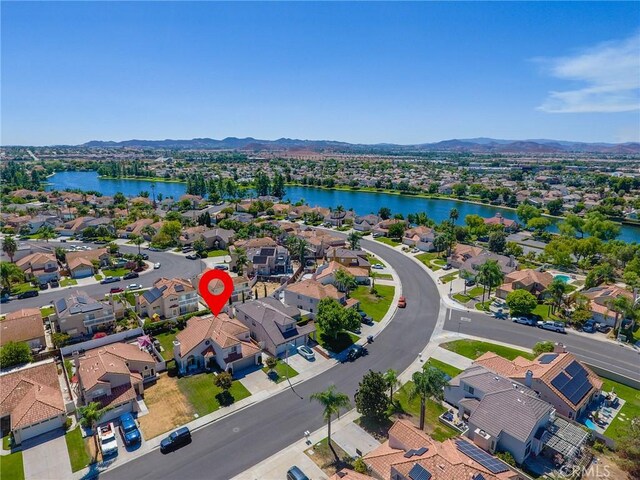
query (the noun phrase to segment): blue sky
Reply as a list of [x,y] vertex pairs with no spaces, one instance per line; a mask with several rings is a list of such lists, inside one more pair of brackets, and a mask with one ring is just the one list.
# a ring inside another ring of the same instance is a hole
[[640,2],[501,3],[193,3],[175,2],[110,3],[2,2],[2,144],[77,144],[94,139],[107,140],[245,136],[267,139],[285,137],[371,143],[384,142],[413,143],[485,136],[510,139],[539,138],[604,142],[640,141]]

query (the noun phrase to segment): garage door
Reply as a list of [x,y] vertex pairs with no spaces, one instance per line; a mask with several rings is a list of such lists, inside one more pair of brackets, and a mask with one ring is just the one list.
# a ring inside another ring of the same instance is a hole
[[57,417],[44,421],[40,423],[21,430],[21,435],[22,441],[32,438],[36,436],[50,431],[63,426],[63,419]]
[[132,411],[132,406],[131,401],[125,404],[108,411],[104,415],[101,420],[101,423],[110,421],[117,418],[121,415]]

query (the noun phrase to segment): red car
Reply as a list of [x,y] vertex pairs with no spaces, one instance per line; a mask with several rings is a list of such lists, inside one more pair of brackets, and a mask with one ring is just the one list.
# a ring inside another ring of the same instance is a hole
[[116,293],[120,293],[124,291],[123,288],[118,287],[114,287],[110,289],[110,293],[112,294]]
[[398,301],[398,308],[405,308],[406,306],[406,298],[403,296],[401,296]]

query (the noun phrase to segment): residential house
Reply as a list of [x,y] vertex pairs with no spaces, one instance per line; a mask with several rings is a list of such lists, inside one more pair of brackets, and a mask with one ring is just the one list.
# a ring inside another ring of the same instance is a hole
[[[246,250],[246,254],[249,261],[245,271],[249,275],[268,276],[283,275],[291,272],[291,266],[290,255],[287,248],[280,246],[270,247],[251,248]],[[232,254],[231,268],[235,268],[235,262],[236,258]]]
[[553,353],[543,353],[533,360],[528,360],[522,357],[518,357],[512,361],[503,358],[491,352],[486,352],[473,363],[482,366],[510,379],[521,383],[535,391],[541,399],[546,401],[553,405],[558,414],[570,419],[578,419],[587,411],[591,402],[598,399],[602,389],[602,380],[585,365],[575,359],[571,353],[567,353],[562,345],[558,344]]
[[370,272],[367,267],[359,266],[346,266],[336,261],[331,261],[317,268],[314,278],[315,279],[324,285],[331,284],[335,285],[335,274],[339,269],[353,276],[358,284],[369,284],[370,282],[369,278]]
[[129,238],[134,235],[143,236],[143,230],[148,226],[152,225],[155,222],[151,219],[143,218],[131,223],[126,226],[124,230],[120,230],[118,233],[120,237],[125,238]]
[[66,260],[70,275],[73,279],[84,278],[95,274],[94,262],[101,267],[109,266],[110,259],[110,255],[107,248],[100,248],[93,250],[88,250],[73,252],[67,252],[66,256]]
[[18,267],[24,272],[26,280],[35,280],[42,284],[46,283],[52,280],[59,280],[60,276],[58,264],[55,254],[51,253],[34,253],[20,259],[15,262]]
[[448,258],[448,263],[453,267],[474,274],[478,271],[479,267],[489,260],[495,260],[498,264],[503,274],[507,275],[516,270],[518,266],[518,262],[515,258],[497,254],[483,249],[479,247],[473,247],[466,245],[457,245]]
[[[257,278],[255,276],[251,279],[243,275],[239,276],[231,276],[233,282],[234,288],[230,298],[232,303],[240,302],[244,302],[252,299],[253,293],[252,288],[256,283]],[[218,279],[214,279],[209,283],[208,288],[211,293],[217,295],[224,290],[224,283]],[[192,284],[195,289],[199,289],[199,284],[204,273],[197,276],[192,279]]]
[[241,248],[245,249],[245,251],[253,248],[272,247],[276,247],[278,244],[273,238],[269,237],[261,237],[257,238],[243,240],[239,240],[234,243],[234,248]]
[[180,374],[184,374],[205,369],[215,368],[215,364],[223,370],[233,373],[261,362],[261,348],[251,340],[249,329],[239,320],[230,318],[226,313],[221,313],[216,316],[211,315],[200,317],[196,316],[189,319],[185,328],[177,334],[174,342],[173,357]]
[[185,229],[180,237],[179,241],[183,245],[191,245],[198,239],[203,239],[208,249],[226,249],[233,241],[235,234],[234,230],[227,230],[219,228],[214,228],[210,229],[205,226],[198,226]]
[[504,218],[502,214],[498,212],[492,217],[488,218],[484,218],[484,224],[490,226],[499,225],[503,226],[506,232],[514,232],[518,230],[519,226],[517,222],[510,219]]
[[167,279],[163,277],[155,281],[152,288],[136,295],[136,312],[142,317],[152,317],[156,315],[162,318],[173,318],[188,313],[198,311],[199,298],[196,289],[189,280],[178,278]]
[[357,231],[365,233],[371,232],[376,225],[380,223],[382,219],[378,216],[373,214],[368,214],[370,215],[358,216],[354,219],[353,229]]
[[109,327],[115,325],[116,317],[114,310],[114,306],[107,302],[95,300],[83,291],[78,290],[54,302],[55,314],[55,321],[57,322],[59,330],[72,336],[78,336],[90,334],[107,329]]
[[324,258],[327,249],[333,247],[344,247],[346,243],[344,237],[338,237],[324,230],[312,229],[300,230],[296,236],[306,241],[307,243],[307,251],[315,258]]
[[39,308],[22,308],[22,309],[12,312],[6,314],[4,319],[0,323],[0,346],[3,346],[9,342],[23,342],[29,344],[31,349],[38,350],[46,348],[46,344],[44,328],[41,312]]
[[289,285],[284,290],[284,303],[291,306],[294,306],[309,313],[309,318],[314,318],[318,311],[318,305],[321,300],[325,298],[333,298],[346,307],[353,307],[358,305],[357,299],[347,299],[346,294],[339,292],[336,287],[330,284],[324,285],[318,281],[312,279],[308,279],[300,282]]
[[353,222],[355,215],[352,210],[344,210],[340,211],[336,210],[332,210],[329,214],[324,217],[324,221],[336,227],[341,227],[347,223]]
[[283,356],[287,350],[294,349],[298,346],[307,344],[309,337],[315,330],[314,322],[310,322],[303,326],[298,326],[295,319],[300,317],[300,311],[295,307],[283,305],[280,301],[270,297],[261,299],[235,305],[236,316],[250,331],[251,337],[273,356]]
[[435,231],[431,228],[424,226],[418,226],[406,230],[402,240],[402,243],[411,247],[414,247],[427,252],[435,250],[434,244],[435,236]]
[[117,342],[86,351],[81,356],[77,351],[72,355],[75,366],[77,383],[75,389],[79,405],[86,405],[92,402],[98,402],[104,408],[109,409],[101,421],[107,421],[127,412],[138,412],[137,397],[144,394],[144,382],[150,381],[156,378],[158,365],[155,358],[146,350],[135,344]]
[[517,270],[510,273],[505,277],[503,284],[496,289],[496,296],[505,300],[507,295],[513,291],[519,289],[525,290],[534,295],[539,299],[553,281],[553,275],[547,272],[543,272],[532,269],[526,269],[522,270]]
[[519,465],[531,454],[539,454],[543,446],[540,442],[536,442],[535,436],[539,429],[543,428],[553,419],[554,407],[547,402],[538,398],[532,389],[497,374],[481,365],[474,365],[453,378],[445,388],[445,401],[457,407],[459,419],[467,422],[468,428],[466,435],[479,447],[493,454],[500,451],[509,451]]
[[370,264],[367,252],[360,250],[352,250],[345,248],[338,248],[332,247],[327,249],[325,258],[328,262],[333,261],[337,262],[346,267],[358,267],[370,270]]
[[399,223],[405,224],[408,223],[404,220],[396,219],[388,219],[380,221],[372,230],[372,233],[374,237],[384,236],[388,236],[389,228],[393,225]]
[[615,326],[616,319],[620,319],[620,314],[614,311],[609,307],[612,301],[621,296],[627,297],[630,301],[634,299],[633,294],[627,290],[616,285],[602,285],[580,292],[589,299],[590,303],[589,307],[591,311],[593,318],[596,322],[610,326]]
[[[467,445],[466,441],[458,439],[448,439],[442,442],[437,441],[405,419],[395,421],[389,430],[388,440],[363,457],[364,462],[369,467],[369,472],[373,478],[385,480],[502,480],[520,480],[526,478],[515,471],[508,465],[494,457],[490,457],[491,465],[475,454],[477,449]],[[353,477],[357,480],[361,478]]]
[[27,225],[30,230],[29,233],[32,234],[36,233],[40,228],[45,227],[49,227],[54,229],[60,226],[62,222],[56,215],[51,215],[41,214],[35,216],[30,219]]
[[15,370],[0,375],[0,416],[4,432],[5,427],[12,432],[16,444],[20,444],[24,441],[53,430],[63,427],[66,420],[66,412],[56,366],[53,360]]
[[451,254],[448,258],[448,263],[454,268],[461,268],[465,261],[471,258],[475,257],[479,255],[483,252],[483,248],[470,245],[462,244],[458,243],[451,252]]

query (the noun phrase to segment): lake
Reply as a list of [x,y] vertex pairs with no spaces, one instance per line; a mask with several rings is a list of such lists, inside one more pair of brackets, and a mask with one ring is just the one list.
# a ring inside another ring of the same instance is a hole
[[[460,224],[466,215],[475,214],[488,218],[499,212],[506,218],[517,220],[517,216],[514,210],[504,209],[487,205],[463,202],[450,199],[428,199],[418,197],[369,192],[338,190],[327,190],[318,188],[297,186],[286,186],[286,198],[294,203],[303,200],[311,206],[334,207],[341,205],[346,209],[353,208],[358,215],[377,213],[382,206],[390,208],[393,213],[401,213],[405,215],[411,213],[426,212],[429,217],[437,222],[447,219],[452,208],[458,208]],[[151,181],[126,179],[101,179],[96,172],[84,172],[70,171],[57,173],[48,179],[47,190],[64,190],[68,188],[79,188],[83,190],[94,190],[110,196],[120,191],[127,196],[136,196],[143,190],[151,192]],[[186,193],[186,183],[178,183],[156,182],[156,195],[161,192],[164,197],[172,197],[176,199]],[[640,228],[622,224],[619,239],[629,242],[640,240]],[[551,226],[550,231],[555,231],[555,225]]]

